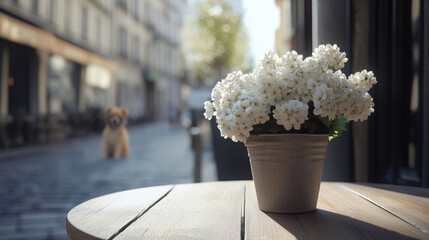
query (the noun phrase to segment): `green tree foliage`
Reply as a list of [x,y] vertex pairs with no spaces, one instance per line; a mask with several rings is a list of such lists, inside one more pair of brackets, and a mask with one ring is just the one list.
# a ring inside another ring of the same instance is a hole
[[243,70],[250,69],[246,60],[246,55],[248,51],[248,37],[242,19],[243,14],[240,0],[201,0],[193,3],[190,8],[189,18],[185,21],[183,41],[184,50],[188,66],[196,80],[211,84],[225,77],[227,73],[236,70]]

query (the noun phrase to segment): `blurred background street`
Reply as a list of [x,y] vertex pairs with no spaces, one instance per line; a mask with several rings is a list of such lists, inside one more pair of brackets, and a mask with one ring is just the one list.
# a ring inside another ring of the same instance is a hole
[[[96,135],[61,143],[55,143],[38,147],[29,147],[23,148],[19,151],[13,150],[0,152],[0,239],[67,239],[65,228],[65,217],[68,211],[76,205],[92,198],[114,192],[143,187],[161,185],[193,182],[193,153],[190,145],[189,136],[184,128],[178,128],[172,129],[166,121],[142,126],[129,127],[131,147],[131,153],[127,158],[119,160],[104,160],[100,158],[101,137]],[[202,181],[213,181],[217,180],[215,166],[209,151],[203,153],[202,176]]]

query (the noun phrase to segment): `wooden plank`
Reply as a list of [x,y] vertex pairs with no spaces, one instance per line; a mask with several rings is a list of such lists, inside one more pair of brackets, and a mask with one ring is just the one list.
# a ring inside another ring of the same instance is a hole
[[402,193],[410,195],[418,196],[426,198],[429,198],[429,189],[427,188],[416,187],[397,185],[383,184],[363,183],[356,183],[356,184],[364,186],[368,186],[372,188],[381,189],[398,192],[398,193]]
[[68,213],[66,226],[67,232],[71,239],[77,239],[81,240],[92,239],[108,239],[114,236],[123,228],[128,224],[137,218],[146,210],[167,194],[172,188],[172,186],[162,186],[158,187],[144,188],[120,192],[107,195],[92,199],[77,206]]
[[361,197],[350,190],[350,185],[339,183],[322,183],[317,210],[313,213],[296,215],[308,232],[311,238],[326,239],[429,239],[427,234],[385,210]]
[[266,239],[274,239],[278,240],[287,239],[307,239],[308,236],[304,228],[303,228],[294,214],[279,214],[264,212],[259,210],[253,180],[246,183],[246,192],[245,215],[244,217],[245,221],[245,239],[253,240]]
[[344,184],[344,186],[348,188],[365,199],[390,212],[396,216],[411,224],[425,233],[429,234],[429,189],[417,188],[400,186],[386,185],[378,186],[389,190],[378,189],[376,184],[374,187],[355,184]]
[[245,182],[216,182],[214,183],[207,183],[178,185],[163,199],[127,228],[114,239],[223,239],[240,239],[242,210],[244,203]]
[[299,214],[280,214],[268,213],[260,211],[257,206],[256,195],[251,181],[246,186],[245,225],[245,239],[429,239],[427,234],[387,211],[368,201],[350,190],[349,184],[333,183],[322,183],[318,204],[318,209],[314,212]]

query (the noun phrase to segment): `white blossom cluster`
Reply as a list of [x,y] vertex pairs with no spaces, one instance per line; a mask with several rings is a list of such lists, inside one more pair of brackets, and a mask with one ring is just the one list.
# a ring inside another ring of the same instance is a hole
[[299,131],[301,124],[307,119],[308,111],[308,105],[296,100],[291,100],[289,101],[285,101],[281,104],[277,104],[275,109],[273,111],[274,115],[273,116],[277,121],[277,123],[283,125],[287,131],[293,128]]
[[211,120],[212,116],[216,116],[218,127],[221,132],[221,136],[229,137],[234,141],[238,141],[245,142],[250,135],[253,125],[266,122],[269,118],[270,105],[264,104],[258,92],[254,91],[255,83],[251,75],[244,74],[241,72],[232,72],[224,79],[216,84],[212,91],[211,97],[212,101],[207,101],[204,103],[205,107],[204,117]]
[[205,102],[205,116],[208,120],[215,116],[222,136],[226,138],[230,137],[234,141],[240,141],[245,142],[250,135],[254,125],[264,123],[269,120],[269,115],[273,106],[273,118],[287,130],[295,129],[299,130],[308,117],[309,108],[308,104],[311,100],[314,105],[313,114],[333,120],[339,116],[343,116],[350,120],[357,121],[365,121],[373,111],[374,102],[368,92],[377,81],[372,72],[364,70],[351,75],[347,78],[341,71],[347,61],[346,54],[335,45],[321,45],[315,49],[311,57],[304,58],[293,50],[280,57],[272,52],[267,53],[259,62],[256,68],[249,75],[238,72],[231,73],[224,79],[216,84],[213,89],[210,101]]

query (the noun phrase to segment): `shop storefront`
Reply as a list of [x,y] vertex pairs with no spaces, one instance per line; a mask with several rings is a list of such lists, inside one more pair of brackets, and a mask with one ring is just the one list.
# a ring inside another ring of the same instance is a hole
[[81,81],[81,77],[80,75],[82,66],[67,60],[62,57],[58,55],[51,55],[49,59],[48,77],[48,110],[49,114],[57,114],[77,112],[78,110],[79,96],[80,92],[79,92]]
[[87,125],[92,121],[88,115],[88,111],[96,107],[100,109],[114,104],[109,96],[112,76],[116,69],[116,65],[111,61],[94,53],[56,37],[52,33],[23,22],[0,12],[0,130],[2,134],[0,138],[0,148],[21,145],[38,141],[68,137],[69,133],[76,133],[74,126],[86,124],[82,129],[87,130],[92,127]]

